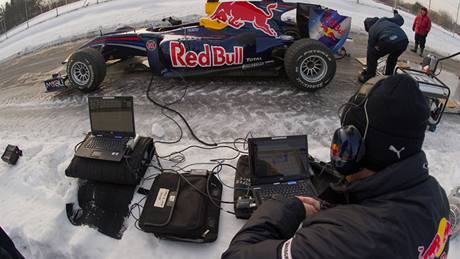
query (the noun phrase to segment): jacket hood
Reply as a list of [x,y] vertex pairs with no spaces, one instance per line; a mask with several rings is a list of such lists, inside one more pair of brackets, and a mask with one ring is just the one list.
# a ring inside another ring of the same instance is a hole
[[428,9],[426,7],[422,7],[421,10],[421,11],[425,11],[425,14],[421,15],[424,16],[428,15]]
[[371,18],[366,18],[364,22],[366,32],[369,32],[370,28],[380,19],[378,17],[375,17]]
[[404,20],[402,16],[398,14],[399,15],[396,15],[391,19],[392,21],[393,22],[400,26],[402,26],[404,24]]
[[389,193],[403,190],[429,179],[428,165],[425,153],[423,151],[398,163],[392,165],[370,177],[348,184],[343,191],[348,192],[353,200],[361,201],[370,198],[375,197]]

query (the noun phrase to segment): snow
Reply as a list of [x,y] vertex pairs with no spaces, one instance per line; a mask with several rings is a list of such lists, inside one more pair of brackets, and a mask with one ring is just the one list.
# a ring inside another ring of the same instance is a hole
[[[315,3],[335,9],[339,10],[340,13],[352,17],[352,30],[365,33],[363,21],[368,17],[392,17],[393,15],[392,8],[383,4],[368,0],[360,0],[358,5],[355,1],[350,0],[346,1],[340,0],[314,0],[308,2]],[[433,23],[433,28],[427,39],[427,48],[435,51],[440,54],[445,56],[460,51],[460,36],[458,35],[453,36],[452,33]],[[413,43],[414,41],[413,36],[412,25],[415,18],[412,14],[402,11],[398,11],[406,21],[402,27]]]
[[[80,141],[89,128],[86,98],[72,99],[68,98],[65,105],[59,104],[50,107],[49,104],[42,105],[40,100],[34,100],[26,106],[2,106],[0,130],[0,147],[10,143],[18,145],[23,149],[24,155],[14,167],[0,163],[0,208],[9,212],[1,216],[0,222],[27,258],[125,258],[130,255],[139,258],[218,258],[227,247],[231,239],[245,221],[236,219],[233,215],[221,212],[221,223],[218,240],[211,244],[191,244],[158,240],[152,235],[141,232],[134,227],[134,220],[131,216],[128,221],[128,228],[120,241],[109,238],[88,227],[74,227],[68,221],[65,214],[64,204],[76,200],[76,180],[65,177],[63,172],[73,156],[73,145]],[[239,99],[248,88],[244,87],[239,89],[214,90],[209,88],[205,89],[191,90],[187,96],[187,105],[184,110],[197,110],[198,114],[184,114],[194,126],[196,132],[205,137],[205,141],[231,141],[237,137],[243,137],[249,130],[258,129],[254,136],[283,135],[286,131],[286,125],[274,125],[268,128],[264,126],[267,121],[276,120],[284,116],[292,117],[287,124],[290,131],[300,133],[304,130],[307,124],[311,135],[332,135],[330,126],[338,127],[337,120],[327,117],[319,118],[303,113],[300,117],[296,111],[279,111],[277,104],[264,115],[260,109],[255,114],[247,113],[248,118],[241,120],[241,109],[247,110],[244,106],[232,107],[235,101],[229,101],[221,111],[221,105],[214,107],[214,114],[201,103],[209,98],[216,102],[214,98],[229,94],[228,99]],[[156,139],[171,140],[177,138],[177,128],[150,105],[143,95],[143,91],[137,91],[133,94],[136,101],[136,130],[141,135],[155,135]],[[213,158],[235,157],[235,152],[228,149],[211,150],[209,151],[193,149],[186,153],[186,161],[183,165],[199,162],[208,162]],[[163,155],[179,150],[191,144],[196,144],[186,132],[186,139],[177,145],[158,145],[158,152]],[[322,159],[327,159],[328,153],[323,142],[312,138],[309,142],[311,152]],[[261,91],[257,85],[246,97],[253,98],[258,104],[266,105],[261,99],[277,95],[273,90]],[[222,174],[222,180],[231,186],[235,172],[226,167]],[[283,90],[278,94],[279,98],[289,100],[295,92]],[[228,201],[232,200],[232,191],[226,188],[222,198]],[[195,166],[191,168],[212,168],[212,166]],[[155,174],[156,170],[150,169],[146,175]],[[140,200],[143,196],[136,194],[134,201]],[[144,183],[144,187],[149,188],[152,181]],[[168,163],[163,161],[164,167],[169,167]]]
[[[56,14],[61,15],[65,14],[72,11],[92,5],[97,3],[97,0],[88,0],[84,1],[79,1],[68,4],[57,8],[59,10],[54,9],[50,11],[41,14],[32,18],[28,22],[29,27],[48,21],[56,17]],[[14,35],[22,32],[28,29],[27,27],[27,23],[23,23],[11,29],[5,34],[0,35],[0,40],[3,40]],[[112,1],[110,0],[100,0],[99,2]]]
[[[41,47],[48,46],[96,34],[101,30],[107,30],[128,24],[145,25],[169,16],[204,15],[204,0],[162,0],[158,1],[140,0],[116,0],[80,8],[84,1],[76,2],[66,7],[62,7],[62,15],[55,17],[55,11],[51,11],[34,18],[31,22],[32,26],[24,31],[25,24],[21,25],[10,32],[12,36],[0,43],[0,61],[19,53],[26,53]],[[310,1],[302,0],[307,2],[319,4],[338,10],[345,15],[353,17],[352,27],[353,31],[364,32],[363,20],[369,16],[392,16],[392,8],[369,0],[362,0],[359,5],[353,0],[316,0]],[[447,55],[460,50],[460,37],[449,32],[435,24],[431,33],[428,38],[427,47],[443,55]],[[408,35],[414,35],[411,29],[414,15],[400,11],[406,21],[403,27]]]
[[[65,177],[63,172],[72,159],[75,144],[80,142],[89,128],[86,98],[77,94],[59,98],[41,93],[28,100],[19,97],[17,91],[28,92],[27,88],[15,89],[5,89],[0,96],[0,148],[10,144],[18,145],[25,152],[15,167],[0,162],[0,224],[11,236],[25,257],[38,259],[53,258],[218,258],[227,247],[231,239],[245,221],[236,219],[233,215],[221,212],[219,239],[213,244],[192,244],[159,240],[152,235],[137,230],[134,226],[134,219],[130,217],[122,240],[111,239],[88,227],[74,227],[68,221],[65,214],[64,204],[76,200],[77,187],[75,179]],[[285,82],[250,82],[230,81],[229,86],[221,82],[206,82],[191,88],[184,102],[178,106],[192,124],[195,131],[207,141],[230,141],[252,131],[255,136],[275,136],[291,134],[309,134],[309,152],[321,160],[328,160],[329,152],[328,146],[333,132],[339,125],[335,112],[337,108],[333,103],[345,100],[354,89],[349,89],[344,93],[331,89],[312,94],[294,92]],[[97,32],[99,28],[108,29],[127,24],[146,24],[171,15],[179,17],[203,14],[203,0],[116,0],[71,11],[58,17],[40,22],[0,43],[0,60],[25,52],[67,41]],[[458,117],[445,117],[436,133],[427,133],[424,149],[428,157],[431,172],[447,191],[459,185],[458,174],[460,170],[460,130]],[[136,103],[136,129],[140,135],[153,136],[158,140],[173,140],[178,136],[177,128],[146,100],[144,93],[136,84],[146,85],[148,78],[126,82],[129,87],[101,93],[108,95],[133,95]],[[362,22],[365,17],[391,15],[391,8],[366,0],[360,0],[360,6],[353,0],[324,0],[315,2],[339,10],[342,14],[353,16],[353,31],[364,31]],[[441,53],[453,52],[459,48],[459,40],[440,28],[435,26],[427,45]],[[194,149],[187,152],[185,165],[198,162],[208,162],[212,158],[233,157],[236,152],[226,149],[206,151]],[[187,132],[184,140],[177,145],[157,145],[160,155],[165,155],[195,143]],[[450,258],[460,258],[460,242],[457,240],[451,244]],[[231,185],[235,172],[225,167],[222,176],[223,181]],[[177,95],[181,92],[172,84],[161,94],[163,98]],[[406,19],[405,30],[409,33],[413,16],[403,13]],[[232,200],[232,190],[224,189],[223,200]],[[136,194],[132,202],[140,200],[143,196]],[[203,164],[193,168],[213,168]],[[147,174],[154,174],[156,170],[150,169]],[[151,181],[144,184],[148,189]]]
[[102,3],[75,10],[35,25],[24,31],[14,35],[0,43],[0,61],[12,55],[19,53],[28,52],[44,46],[48,46],[79,38],[97,34],[101,30],[108,30],[125,25],[134,24],[148,25],[152,21],[157,21],[172,15],[181,17],[193,14],[200,14],[204,13],[204,6],[201,1],[193,0],[163,0],[159,1],[139,0],[116,0]]

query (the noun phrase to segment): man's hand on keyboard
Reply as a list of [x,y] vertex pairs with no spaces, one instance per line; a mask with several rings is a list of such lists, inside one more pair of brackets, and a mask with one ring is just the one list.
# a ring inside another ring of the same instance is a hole
[[303,204],[306,212],[306,216],[311,216],[315,214],[320,211],[321,207],[321,205],[320,201],[310,197],[303,197],[297,196],[297,197]]

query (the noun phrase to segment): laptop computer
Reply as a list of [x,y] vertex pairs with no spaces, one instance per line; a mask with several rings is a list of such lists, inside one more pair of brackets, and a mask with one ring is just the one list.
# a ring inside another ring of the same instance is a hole
[[118,162],[121,161],[127,150],[127,144],[129,140],[135,137],[134,115],[133,106],[133,97],[88,97],[89,112],[91,127],[91,131],[87,136],[76,152],[76,156],[80,157]]
[[316,197],[317,193],[310,179],[312,175],[310,166],[308,162],[308,150],[307,135],[300,136],[277,137],[269,138],[256,138],[248,139],[249,153],[249,164],[251,175],[251,187],[257,203],[259,206],[264,201],[271,198],[275,195],[280,195],[286,198],[291,198],[297,196],[305,196]]

